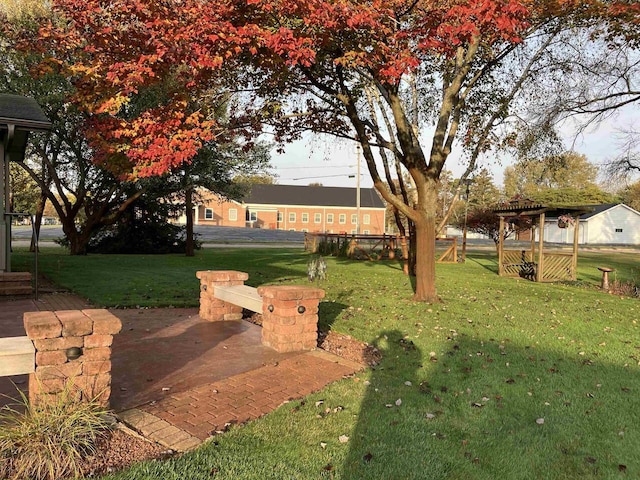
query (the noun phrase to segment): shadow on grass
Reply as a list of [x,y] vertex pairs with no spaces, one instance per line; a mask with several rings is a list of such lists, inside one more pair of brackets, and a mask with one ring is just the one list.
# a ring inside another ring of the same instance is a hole
[[[397,330],[383,332],[373,342],[383,353],[383,362],[373,370],[349,444],[350,448],[338,478],[351,479],[571,479],[640,478],[640,430],[640,408],[637,360],[627,365],[614,365],[597,351],[569,356],[536,347],[535,341],[530,345],[514,345],[508,339],[483,341],[465,336],[450,338],[450,348],[445,352],[424,353]],[[631,353],[635,346],[629,345],[625,348]]]

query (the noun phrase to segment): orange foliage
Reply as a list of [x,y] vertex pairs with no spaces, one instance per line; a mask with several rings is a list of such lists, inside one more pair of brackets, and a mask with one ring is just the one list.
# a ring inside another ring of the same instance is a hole
[[[59,68],[73,80],[78,92],[72,101],[79,102],[93,116],[87,131],[98,161],[122,174],[145,176],[161,174],[193,157],[203,142],[213,139],[221,127],[204,111],[193,112],[193,103],[200,93],[218,85],[218,80],[228,70],[249,64],[253,67],[279,70],[312,68],[318,63],[329,59],[336,66],[361,69],[383,84],[397,85],[403,76],[423,63],[426,58],[455,57],[460,47],[478,41],[488,52],[496,45],[520,42],[527,29],[551,16],[606,8],[609,14],[622,16],[638,6],[631,3],[593,0],[205,0],[53,0],[54,11],[65,20],[52,22],[40,30],[39,47],[52,56],[49,65],[41,68]],[[133,97],[152,85],[164,85],[166,100],[132,116],[128,110]]]

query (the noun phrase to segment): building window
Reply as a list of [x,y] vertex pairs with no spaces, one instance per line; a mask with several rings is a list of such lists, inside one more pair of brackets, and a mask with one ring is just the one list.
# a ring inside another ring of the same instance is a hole
[[252,222],[256,222],[257,220],[257,212],[250,212],[250,221]]
[[365,230],[362,232],[366,235],[370,234],[370,230]]
[[281,223],[282,222],[284,221],[284,217],[283,212],[277,212],[277,222]]
[[339,224],[346,224],[346,214],[340,214],[339,217]]
[[309,230],[307,228],[303,228],[302,230],[301,228],[301,232],[306,233],[308,233]]
[[228,219],[231,221],[237,221],[237,209],[233,208],[228,210]]
[[309,223],[309,214],[306,212],[305,212],[301,214],[301,219],[302,223]]
[[355,230],[351,230],[351,235],[356,235],[357,233],[358,232],[354,229]]
[[294,232],[296,231],[295,228],[289,228],[289,231]]
[[616,228],[615,231],[617,233],[622,233],[623,231],[623,229],[621,228]]
[[320,224],[322,220],[322,214],[320,213],[315,213],[314,216],[314,223],[316,224]]
[[294,212],[290,212],[288,221],[294,223],[296,222],[296,213]]
[[334,220],[334,214],[332,213],[328,213],[330,214],[327,214],[326,220],[328,224],[333,224]]
[[363,224],[365,225],[369,225],[370,223],[370,215],[368,214],[364,214],[363,217]]
[[205,208],[205,214],[204,216],[205,220],[213,220],[213,209],[209,208]]
[[358,221],[357,214],[352,214],[351,217],[351,224],[357,224]]

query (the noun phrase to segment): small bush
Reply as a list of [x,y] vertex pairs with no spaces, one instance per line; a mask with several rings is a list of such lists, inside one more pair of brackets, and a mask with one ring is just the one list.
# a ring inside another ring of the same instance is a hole
[[36,406],[30,405],[24,394],[20,392],[21,400],[15,409],[7,405],[0,410],[0,478],[17,479],[54,480],[69,476],[80,476],[80,461],[87,456],[96,453],[95,447],[97,439],[106,432],[108,425],[104,410],[95,402],[80,401],[73,385],[69,381],[64,391],[56,398]]
[[610,286],[610,293],[617,295],[634,298],[640,298],[640,288],[636,283],[631,281],[623,282],[618,280],[614,280]]

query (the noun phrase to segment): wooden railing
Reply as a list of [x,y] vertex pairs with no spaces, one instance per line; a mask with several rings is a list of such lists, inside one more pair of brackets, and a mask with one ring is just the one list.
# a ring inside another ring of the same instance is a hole
[[[555,252],[551,253],[545,252],[543,256],[541,275],[540,281],[547,282],[569,280],[576,280],[576,274],[574,266],[572,253],[566,252]],[[531,251],[527,250],[504,250],[502,260],[502,275],[509,277],[521,277],[536,280],[540,266],[536,263],[538,258],[532,258]]]
[[504,250],[503,253],[502,275],[509,277],[518,277],[529,278],[535,276],[536,266],[532,259],[531,252],[526,250]]
[[[351,258],[364,258],[370,260],[376,260],[382,258],[395,258],[397,250],[401,249],[404,240],[407,245],[409,240],[399,235],[368,235],[362,234],[356,235],[324,233],[305,233],[304,245],[306,250],[317,254],[322,243],[331,245],[329,255],[339,255],[343,254]],[[458,259],[457,248],[457,237],[449,238],[436,238],[436,258],[438,263],[457,263]]]
[[543,268],[541,281],[576,280],[576,273],[573,266],[573,255],[570,253],[557,253],[559,252],[549,253],[543,253]]

